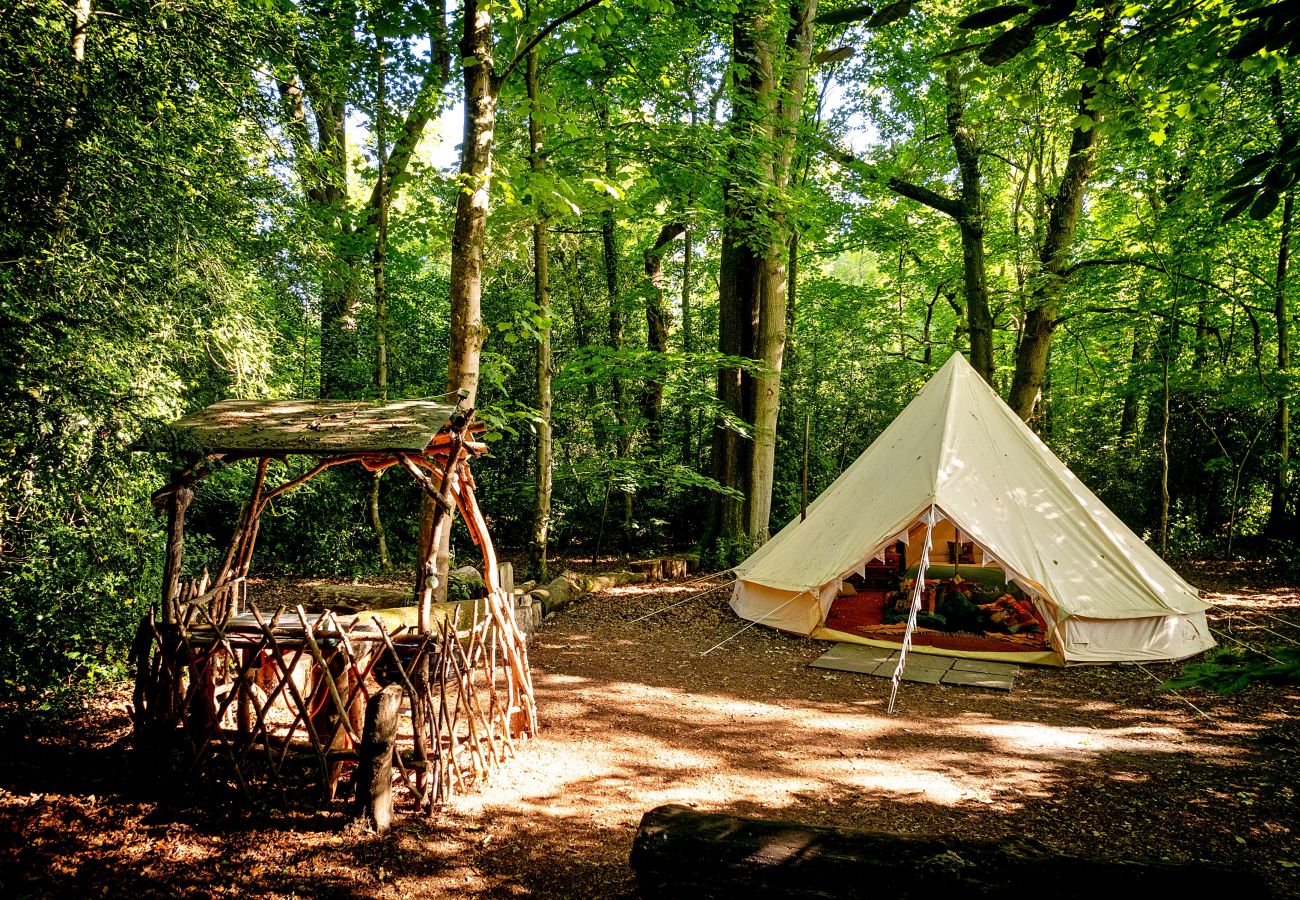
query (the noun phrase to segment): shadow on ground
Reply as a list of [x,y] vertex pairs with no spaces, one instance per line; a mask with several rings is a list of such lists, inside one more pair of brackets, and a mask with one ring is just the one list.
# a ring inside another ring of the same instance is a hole
[[[989,838],[1024,834],[1066,852],[1103,856],[1210,860],[1247,866],[1267,876],[1282,896],[1300,894],[1300,838],[1296,832],[1294,775],[1300,770],[1299,690],[1260,686],[1230,698],[1162,692],[1157,684],[1177,667],[1022,669],[1012,694],[949,686],[903,685],[897,716],[885,715],[886,680],[807,668],[826,645],[741,625],[717,599],[688,602],[640,623],[631,620],[689,595],[662,588],[613,590],[548,622],[532,651],[543,729],[484,790],[462,796],[432,819],[406,815],[388,837],[342,833],[342,814],[284,810],[256,816],[230,804],[197,802],[183,792],[160,798],[131,788],[124,713],[102,705],[75,729],[9,743],[0,762],[0,893],[5,896],[510,897],[638,897],[626,857],[642,813],[663,803],[877,830]],[[1300,595],[1274,586],[1258,595],[1239,588],[1223,611],[1238,628],[1253,628],[1254,603],[1289,622],[1300,622]]]

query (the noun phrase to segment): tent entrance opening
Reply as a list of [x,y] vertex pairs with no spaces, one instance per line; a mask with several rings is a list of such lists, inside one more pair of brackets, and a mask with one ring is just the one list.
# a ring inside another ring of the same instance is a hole
[[[1048,650],[1047,626],[1035,602],[996,565],[984,565],[979,548],[960,539],[946,522],[940,522],[935,535],[931,561],[925,573],[923,595],[912,642],[918,646],[970,652],[1016,652]],[[844,579],[826,617],[825,627],[875,640],[902,642],[918,566],[921,540],[900,542]],[[946,541],[938,529],[947,524],[952,538]]]

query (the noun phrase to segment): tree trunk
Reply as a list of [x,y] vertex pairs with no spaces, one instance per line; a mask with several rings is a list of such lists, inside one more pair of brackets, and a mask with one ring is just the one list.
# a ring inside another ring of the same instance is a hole
[[744,439],[721,423],[714,427],[714,479],[740,496],[716,495],[705,540],[732,556],[768,538],[780,384],[786,334],[787,262],[791,229],[779,198],[790,184],[794,144],[806,88],[816,0],[799,0],[788,11],[774,3],[747,4],[736,14],[732,48],[733,108],[727,181],[724,185],[724,217],[719,286],[719,348],[722,353],[754,359],[762,365],[753,377],[735,367],[718,370],[718,401],[735,417],[751,426],[752,438]]
[[946,76],[948,99],[946,110],[947,131],[957,160],[959,177],[958,196],[953,198],[896,177],[888,179],[887,186],[896,193],[921,203],[952,218],[958,224],[963,256],[963,285],[964,307],[954,304],[969,338],[969,363],[992,386],[996,369],[993,343],[994,323],[990,307],[986,268],[985,235],[986,208],[983,201],[979,143],[965,121],[959,74],[956,70],[949,70]]
[[647,424],[647,434],[651,447],[658,449],[662,436],[662,408],[667,365],[664,358],[668,351],[668,338],[671,315],[664,298],[665,278],[663,268],[663,260],[673,240],[685,233],[685,225],[674,223],[662,227],[654,245],[644,253],[644,268],[648,282],[646,305],[647,337],[647,349],[659,357],[644,387],[640,398],[643,416]]
[[390,830],[392,819],[392,761],[403,693],[401,685],[392,684],[372,696],[366,704],[364,723],[358,755],[359,759],[353,778],[354,788],[353,814],[356,822],[381,834]]
[[[719,266],[719,352],[727,356],[752,358],[754,351],[754,328],[758,261],[742,234],[737,233],[740,206],[735,197],[736,185],[724,187],[724,220]],[[729,552],[745,535],[745,499],[748,494],[749,453],[750,441],[725,423],[719,421],[714,428],[712,455],[712,476],[723,487],[735,493],[713,495],[706,543],[716,543]],[[750,421],[751,375],[740,367],[720,367],[717,376],[717,395],[719,403],[733,418],[746,423]]]
[[984,232],[986,212],[983,200],[979,146],[965,119],[958,71],[949,68],[946,75],[949,98],[946,119],[950,139],[957,159],[960,176],[959,213],[957,219],[960,231],[963,256],[963,289],[970,346],[969,359],[972,366],[988,384],[994,384],[995,365],[993,341],[994,324],[989,304],[985,258]]
[[[610,348],[617,354],[625,348],[625,320],[621,290],[615,214],[612,206],[603,210],[600,215],[602,246],[608,313],[608,335]],[[621,460],[628,458],[631,452],[633,434],[626,382],[617,374],[620,363],[616,362],[611,381],[616,427],[614,443],[616,457]],[[603,97],[599,111],[600,126],[604,134],[604,172],[606,183],[613,184],[618,174],[618,166],[613,154],[609,137],[610,114],[608,97]],[[624,553],[629,552],[633,534],[634,500],[632,491],[621,486],[617,490],[621,506],[621,546]]]
[[[682,343],[684,355],[689,359],[694,351],[694,338],[692,314],[692,289],[694,244],[692,230],[688,227],[684,233],[681,299]],[[681,412],[682,445],[681,450],[683,466],[693,467],[695,463],[695,452],[692,437],[692,424],[691,409],[684,403]]]
[[1167,352],[1163,360],[1162,379],[1162,396],[1163,400],[1160,443],[1161,447],[1161,460],[1159,538],[1160,554],[1163,558],[1167,556],[1171,500],[1169,481],[1170,462],[1169,447],[1170,403],[1170,360]]
[[[386,138],[386,103],[385,48],[384,41],[376,37],[376,99],[375,124],[378,168],[375,192],[378,198],[378,209],[372,264],[375,313],[376,355],[375,381],[378,399],[382,403],[388,403],[388,357],[387,348],[389,319],[385,275],[389,209],[390,201],[388,179],[388,148]],[[375,534],[381,569],[387,573],[391,568],[391,561],[380,509],[380,500],[382,472],[376,471],[372,475],[368,507],[372,530]]]
[[[55,199],[50,215],[50,223],[56,246],[62,244],[68,232],[67,217],[73,186],[73,150],[78,112],[77,100],[72,99],[65,110],[63,124],[54,156],[58,161],[58,169],[54,181],[55,188],[52,192]],[[75,0],[69,44],[70,66],[68,82],[73,86],[74,97],[79,94],[81,86],[79,75],[84,63],[87,31],[92,11],[92,0]]]
[[482,321],[481,307],[483,260],[489,204],[497,94],[492,72],[493,28],[490,10],[480,6],[479,0],[466,0],[463,6],[464,30],[460,45],[461,58],[467,61],[463,68],[464,88],[464,134],[451,248],[450,298],[451,302],[451,342],[448,367],[448,393],[453,396],[461,390],[473,405],[479,377],[481,350],[486,334]]
[[316,91],[312,96],[318,134],[318,154],[323,159],[319,167],[322,182],[318,197],[318,215],[337,228],[333,257],[325,266],[320,312],[320,395],[329,398],[353,398],[365,393],[364,368],[360,363],[364,356],[359,341],[358,327],[361,308],[359,277],[364,258],[359,252],[348,210],[346,117],[346,108],[342,99]]
[[[481,312],[483,262],[490,197],[496,106],[498,91],[492,72],[493,26],[490,9],[480,6],[479,0],[466,0],[463,6],[463,31],[459,45],[463,66],[464,98],[464,130],[451,247],[450,302],[451,337],[448,358],[447,398],[453,402],[462,395],[471,407],[475,403],[482,347],[486,335]],[[417,571],[417,597],[423,593],[429,573],[437,579],[432,592],[433,603],[446,601],[447,577],[450,567],[450,526],[432,534],[433,500],[424,497],[421,510],[421,534],[433,542],[431,574],[422,566]]]
[[[761,267],[756,353],[762,367],[755,379],[753,455],[751,465],[747,536],[752,545],[761,546],[769,537],[782,366],[786,339],[788,272],[787,265],[791,229],[779,200],[769,211],[768,239]],[[817,0],[797,0],[790,8],[791,19],[781,55],[782,71],[778,77],[773,133],[774,153],[770,168],[770,182],[777,194],[789,188],[797,131],[802,116],[811,56],[813,22],[816,16]]]
[[174,486],[167,501],[167,535],[162,594],[164,620],[171,623],[175,604],[180,595],[180,585],[183,557],[185,515],[194,495],[193,489],[174,480]]
[[[530,569],[540,585],[548,582],[547,561],[548,539],[552,492],[552,413],[551,308],[547,222],[544,214],[540,209],[533,225],[534,263],[534,301],[537,315],[544,321],[539,329],[536,366],[538,420],[536,439],[536,488],[530,547]],[[540,177],[544,170],[541,128],[537,118],[539,108],[539,80],[537,54],[535,50],[527,56],[526,85],[530,104],[529,127],[530,149],[529,159],[531,171]]]
[[1140,370],[1146,359],[1146,348],[1139,328],[1135,328],[1134,332],[1129,371],[1127,377],[1119,428],[1119,442],[1126,445],[1136,432],[1139,402],[1141,393]]
[[[1021,419],[1028,422],[1033,415],[1042,390],[1051,341],[1058,319],[1065,270],[1069,261],[1086,191],[1095,168],[1098,129],[1090,126],[1085,129],[1075,128],[1072,134],[1069,159],[1051,204],[1039,261],[1040,265],[1019,344],[1008,404]],[[1084,55],[1085,66],[1098,71],[1102,67],[1104,44],[1110,25],[1105,22],[1093,45]],[[1089,107],[1096,91],[1092,84],[1082,82],[1077,112],[1099,121],[1099,115]]]
[[1287,300],[1287,285],[1289,262],[1289,252],[1294,206],[1294,194],[1289,190],[1284,197],[1274,292],[1274,312],[1277,334],[1277,369],[1279,384],[1275,421],[1275,440],[1276,465],[1267,530],[1271,535],[1280,536],[1290,533],[1288,507],[1290,490],[1289,404],[1285,380],[1290,370],[1289,315]]

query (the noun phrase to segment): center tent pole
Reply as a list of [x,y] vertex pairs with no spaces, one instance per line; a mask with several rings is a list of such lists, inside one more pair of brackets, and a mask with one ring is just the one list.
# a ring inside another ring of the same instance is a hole
[[923,520],[926,526],[926,530],[916,578],[914,585],[908,619],[900,652],[900,659],[893,675],[890,697],[887,710],[888,714],[893,714],[898,691],[905,668],[908,651],[910,649],[924,590],[926,571],[928,567],[932,545],[932,530],[937,521],[936,507],[932,503]]

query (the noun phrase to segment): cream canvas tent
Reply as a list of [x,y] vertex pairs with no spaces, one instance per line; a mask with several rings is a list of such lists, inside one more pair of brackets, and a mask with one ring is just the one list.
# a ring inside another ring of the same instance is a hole
[[[932,507],[941,523],[977,547],[982,565],[996,565],[1030,597],[1047,626],[1048,651],[1001,654],[993,658],[1060,664],[1160,661],[1184,658],[1214,646],[1204,614],[1210,605],[1091,493],[975,372],[960,354],[954,354],[878,439],[809,507],[806,520],[795,519],[739,567],[731,606],[742,617],[783,630],[822,638],[872,644],[879,641],[826,628],[827,614],[843,580],[901,540],[915,537]],[[960,656],[986,656],[990,654],[917,646],[915,651]],[[911,540],[908,561],[922,542]]]

